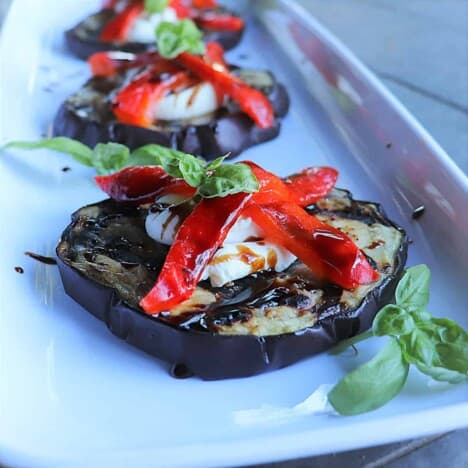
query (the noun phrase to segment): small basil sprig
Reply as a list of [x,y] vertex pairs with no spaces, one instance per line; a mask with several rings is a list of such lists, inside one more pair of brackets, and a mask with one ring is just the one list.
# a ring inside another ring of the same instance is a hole
[[41,149],[49,149],[70,155],[78,162],[90,167],[94,167],[99,175],[107,175],[127,167],[149,165],[160,166],[170,175],[176,178],[184,179],[189,185],[198,189],[197,193],[203,198],[221,197],[242,192],[252,193],[259,190],[259,183],[249,166],[241,163],[231,164],[224,164],[225,155],[209,163],[192,155],[154,144],[145,145],[131,152],[125,145],[114,143],[99,143],[92,149],[77,141],[64,137],[57,137],[34,142],[13,141],[2,148]]
[[144,9],[149,13],[161,13],[167,6],[169,2],[169,0],[145,0],[144,3]]
[[156,33],[158,52],[162,56],[169,59],[173,59],[181,53],[186,52],[194,54],[205,54],[205,48],[202,33],[191,19],[185,19],[176,23],[166,22],[161,22],[156,29]]
[[373,359],[356,369],[340,380],[327,396],[336,411],[343,415],[352,415],[367,412],[381,407],[397,395],[406,381],[410,364],[416,366],[418,370],[436,380],[451,383],[460,383],[468,378],[468,333],[454,321],[447,319],[435,318],[425,309],[429,300],[430,270],[425,264],[408,268],[397,286],[395,297],[396,304],[389,304],[382,308],[375,317],[371,331],[347,340],[337,347],[335,352],[373,336],[386,336],[390,337],[386,345]]

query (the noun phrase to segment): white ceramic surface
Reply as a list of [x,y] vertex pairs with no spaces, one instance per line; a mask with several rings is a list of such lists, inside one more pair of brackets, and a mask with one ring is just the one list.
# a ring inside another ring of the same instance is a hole
[[[468,424],[467,386],[428,387],[426,378],[413,371],[402,393],[388,405],[373,413],[347,418],[316,415],[279,426],[244,427],[233,424],[232,411],[266,405],[293,406],[322,384],[336,382],[345,372],[370,356],[381,344],[376,339],[360,347],[360,357],[321,355],[273,373],[250,378],[225,381],[175,380],[168,375],[168,366],[147,356],[112,336],[105,327],[65,296],[56,269],[39,264],[23,255],[25,249],[50,254],[73,209],[103,197],[91,182],[92,171],[80,167],[61,155],[46,152],[10,152],[0,157],[0,259],[0,461],[9,465],[48,466],[52,464],[110,466],[180,466],[236,465],[304,456],[377,444],[456,428]],[[288,87],[293,103],[279,139],[248,151],[243,155],[283,175],[307,165],[329,164],[341,170],[339,185],[351,189],[358,198],[381,201],[392,218],[406,227],[413,241],[408,264],[428,263],[434,273],[430,308],[434,314],[452,317],[467,327],[466,248],[468,184],[464,176],[412,117],[340,43],[291,1],[257,1],[244,43],[228,55],[234,63],[271,68]],[[98,5],[99,0],[15,0],[0,39],[0,143],[13,139],[36,139],[45,132],[60,102],[87,78],[87,66],[66,53],[61,32]],[[291,35],[292,25],[306,37],[308,55],[298,49]],[[417,222],[411,220],[411,209],[423,202],[427,213]],[[13,270],[18,264],[26,270],[21,276]],[[72,172],[61,172],[62,166],[71,166]]]

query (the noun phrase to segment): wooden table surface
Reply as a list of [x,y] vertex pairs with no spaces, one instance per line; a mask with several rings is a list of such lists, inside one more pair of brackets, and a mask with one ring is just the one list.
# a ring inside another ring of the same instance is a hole
[[[463,170],[468,173],[468,0],[297,0],[308,8],[319,20],[348,45],[365,64],[369,66],[401,101],[412,112]],[[262,465],[271,468],[355,468],[400,467],[423,468],[429,467],[468,468],[468,429],[460,431],[376,447],[292,461]],[[0,0],[0,26],[5,13],[11,0]]]

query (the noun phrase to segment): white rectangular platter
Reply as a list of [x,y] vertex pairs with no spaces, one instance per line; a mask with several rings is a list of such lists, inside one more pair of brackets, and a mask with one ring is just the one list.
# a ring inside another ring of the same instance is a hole
[[[56,268],[36,263],[22,254],[26,249],[50,255],[73,210],[103,197],[92,181],[92,172],[53,152],[9,152],[0,156],[0,207],[2,218],[0,233],[0,463],[22,466],[78,465],[83,466],[216,466],[248,464],[312,455],[389,442],[454,429],[468,424],[467,386],[429,386],[426,378],[413,371],[402,393],[388,405],[370,414],[347,418],[325,415],[303,417],[283,425],[241,426],[234,424],[232,412],[264,405],[291,406],[301,401],[323,383],[332,383],[370,356],[383,344],[375,339],[360,347],[359,357],[320,355],[275,372],[246,379],[206,382],[196,379],[176,380],[168,375],[168,366],[126,345],[64,294]],[[250,1],[248,32],[241,46],[228,54],[231,62],[270,69],[287,85],[293,105],[278,139],[245,152],[240,158],[251,159],[284,176],[309,165],[332,165],[340,170],[339,186],[350,189],[357,198],[382,202],[391,218],[406,228],[412,240],[408,264],[428,263],[433,273],[430,309],[434,315],[451,317],[466,327],[468,296],[467,279],[468,183],[463,174],[417,122],[355,57],[315,20],[291,0]],[[62,32],[99,6],[99,0],[15,0],[0,37],[0,144],[13,139],[37,139],[46,132],[60,102],[84,82],[89,74],[86,64],[70,56],[64,46]],[[422,204],[427,208],[423,217],[417,221],[411,220],[412,209]],[[23,266],[25,274],[16,274],[14,266]],[[73,169],[62,173],[63,166]]]

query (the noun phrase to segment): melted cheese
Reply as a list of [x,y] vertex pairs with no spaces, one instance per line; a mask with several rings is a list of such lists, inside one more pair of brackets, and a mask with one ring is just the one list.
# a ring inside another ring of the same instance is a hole
[[270,269],[277,271],[283,271],[295,261],[296,257],[283,248],[267,242],[261,241],[256,242],[246,242],[225,244],[218,250],[205,270],[203,279],[210,279],[212,287],[219,287],[230,282],[247,276],[253,273]]
[[175,10],[171,8],[166,8],[162,11],[164,12],[151,14],[143,13],[134,23],[129,33],[128,38],[128,42],[149,43],[154,43],[156,40],[156,30],[161,22],[167,22],[176,23],[178,20]]
[[[261,239],[262,235],[261,229],[249,218],[240,217],[229,232],[222,246],[215,254],[203,274],[202,279],[209,279],[213,287],[220,287],[227,283],[247,276],[256,272],[271,269],[278,271],[286,270],[297,258],[286,250],[274,244],[260,240],[251,241],[252,238]],[[157,213],[149,213],[146,219],[145,227],[148,235],[155,240],[166,245],[171,245],[180,226],[183,221],[180,216],[175,214],[170,208]]]
[[191,119],[198,117],[214,112],[218,107],[217,95],[212,85],[205,82],[177,93],[169,94],[159,101],[155,111],[155,118],[158,120],[168,120],[166,121],[177,120]]

